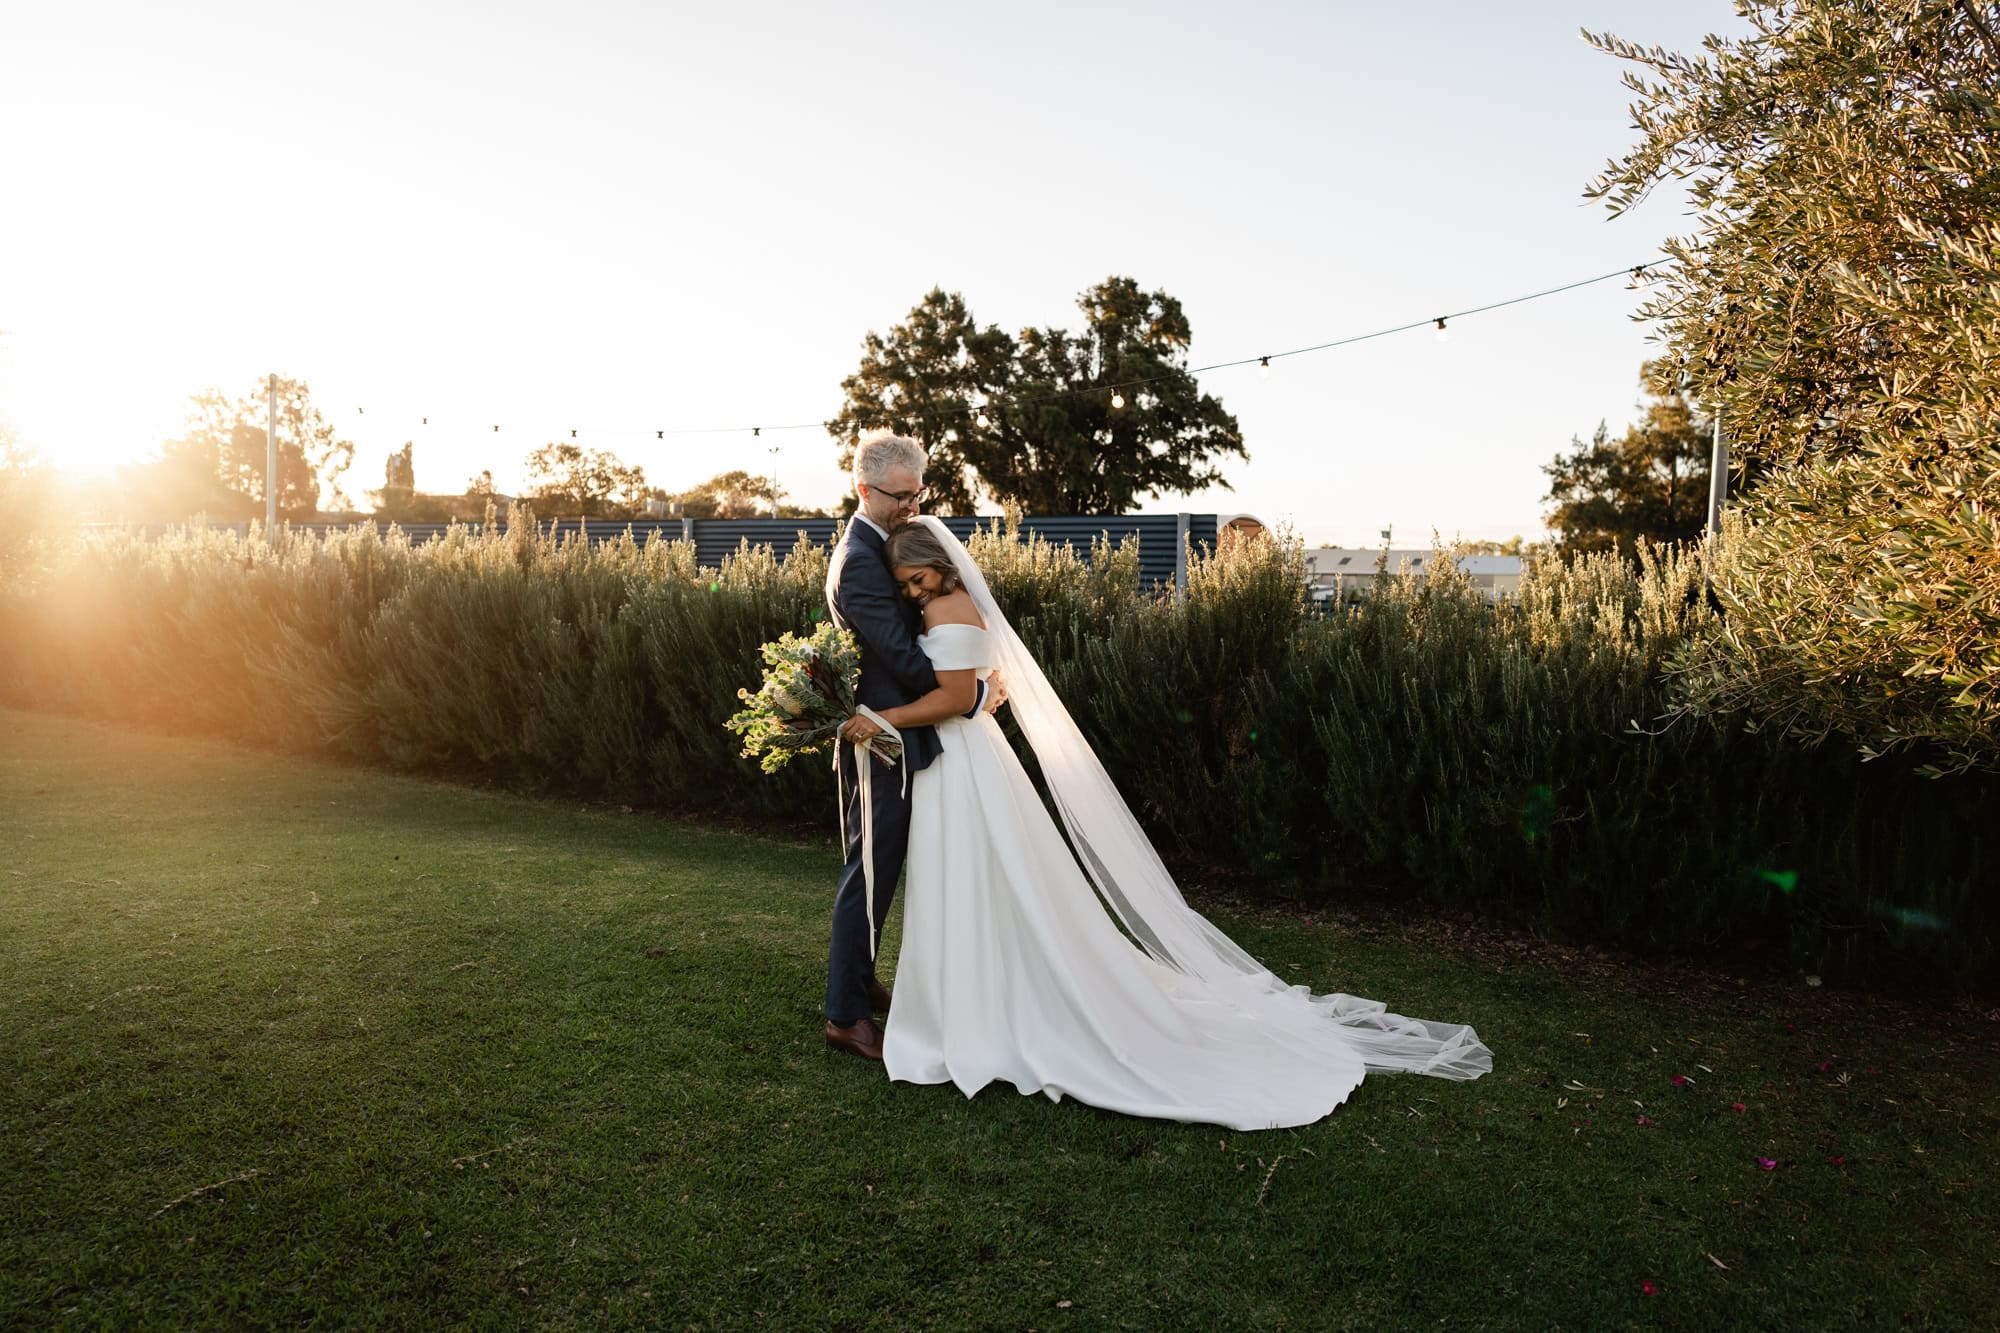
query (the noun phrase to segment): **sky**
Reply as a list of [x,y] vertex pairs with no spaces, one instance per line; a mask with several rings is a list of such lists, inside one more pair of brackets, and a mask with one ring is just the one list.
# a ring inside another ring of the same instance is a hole
[[[660,3],[79,3],[8,6],[0,34],[0,417],[46,459],[85,474],[154,455],[207,387],[247,396],[272,372],[309,382],[316,405],[357,448],[343,487],[357,502],[408,439],[420,489],[457,492],[483,468],[511,491],[537,445],[569,437],[643,467],[650,483],[678,491],[731,468],[776,475],[793,502],[831,507],[848,488],[825,430],[870,330],[887,331],[935,285],[963,294],[980,324],[1080,327],[1077,296],[1112,274],[1179,298],[1193,326],[1192,366],[1272,354],[1525,294],[1643,263],[1693,225],[1675,188],[1615,221],[1582,188],[1634,139],[1619,62],[1578,40],[1579,27],[1683,51],[1742,26],[1725,0],[1446,0],[1420,7],[1357,3]],[[1649,329],[1631,319],[1641,295],[1617,280],[1429,329],[1200,377],[1240,422],[1250,458],[1224,464],[1231,488],[1147,500],[1143,512],[1250,513],[1318,545],[1419,544],[1431,530],[1475,540],[1541,533],[1546,463],[1576,435],[1634,419]]]

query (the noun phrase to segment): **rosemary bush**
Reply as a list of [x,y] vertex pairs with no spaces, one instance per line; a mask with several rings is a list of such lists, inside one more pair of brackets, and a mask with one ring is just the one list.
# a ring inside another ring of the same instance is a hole
[[[1493,607],[1443,559],[1424,582],[1384,574],[1365,603],[1322,617],[1309,609],[1297,547],[1263,540],[1191,558],[1185,600],[1142,593],[1135,547],[1098,546],[1090,555],[1007,532],[977,536],[972,547],[999,598],[1166,855],[1257,890],[1296,896],[1362,893],[1473,911],[1565,936],[1675,954],[1762,949],[1828,974],[1903,974],[1973,986],[1994,979],[1989,886],[1981,877],[1997,782],[1979,772],[1938,779],[1674,709],[1674,655],[1718,626],[1692,553],[1645,550],[1637,567],[1606,555],[1536,563],[1516,600]],[[459,528],[424,546],[368,529],[272,544],[196,527],[153,542],[118,533],[70,543],[32,577],[0,589],[0,699],[12,704],[213,733],[272,748],[685,810],[717,810],[831,823],[832,778],[811,764],[764,776],[722,725],[757,674],[759,645],[822,616],[826,553],[803,545],[785,559],[746,545],[715,568],[698,567],[686,543],[559,543],[523,521],[505,532]]]
[[1519,603],[1489,610],[1444,561],[1424,584],[1386,579],[1368,603],[1313,628],[1283,675],[1256,685],[1257,708],[1283,722],[1263,734],[1243,782],[1238,859],[1266,861],[1319,884],[1371,883],[1444,906],[1478,909],[1577,940],[1612,941],[1657,952],[1731,953],[1765,944],[1788,948],[1801,965],[1832,972],[1945,969],[1963,982],[1991,969],[1989,888],[1982,879],[1982,821],[1991,822],[1996,784],[1980,778],[1933,788],[1907,771],[1706,719],[1674,714],[1663,668],[1684,642],[1712,624],[1694,554],[1645,551],[1638,569],[1606,554],[1540,563],[1528,573]]

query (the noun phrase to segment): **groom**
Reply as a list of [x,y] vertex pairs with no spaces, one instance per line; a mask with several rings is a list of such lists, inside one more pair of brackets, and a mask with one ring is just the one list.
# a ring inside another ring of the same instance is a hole
[[[834,904],[825,1003],[825,1039],[829,1045],[872,1060],[882,1060],[882,1029],[869,1015],[890,1010],[891,994],[875,976],[872,951],[888,915],[907,850],[910,816],[906,777],[927,767],[942,750],[933,726],[902,728],[903,759],[895,768],[862,756],[851,744],[839,743],[836,755],[847,803],[842,813],[846,855]],[[880,710],[908,703],[938,687],[933,668],[914,640],[922,630],[921,610],[898,592],[884,552],[889,533],[916,516],[926,493],[921,479],[927,456],[916,440],[889,435],[868,438],[858,446],[853,465],[858,508],[830,562],[826,596],[834,624],[853,633],[861,647],[858,703]],[[869,920],[859,783],[872,784],[875,916]],[[984,683],[971,715],[997,706],[1003,692]]]

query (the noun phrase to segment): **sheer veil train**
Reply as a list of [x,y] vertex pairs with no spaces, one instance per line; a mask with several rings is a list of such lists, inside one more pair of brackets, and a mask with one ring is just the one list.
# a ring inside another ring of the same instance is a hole
[[1341,993],[1313,994],[1308,987],[1288,985],[1189,906],[1132,813],[1037,663],[994,600],[983,575],[963,545],[936,517],[915,519],[929,527],[949,553],[988,630],[1016,723],[1032,748],[1082,868],[1106,906],[1145,952],[1164,967],[1218,989],[1231,1003],[1306,1038],[1335,1038],[1353,1047],[1369,1070],[1411,1072],[1453,1079],[1472,1079],[1491,1071],[1492,1056],[1469,1025],[1437,1023],[1389,1013],[1383,1004]]

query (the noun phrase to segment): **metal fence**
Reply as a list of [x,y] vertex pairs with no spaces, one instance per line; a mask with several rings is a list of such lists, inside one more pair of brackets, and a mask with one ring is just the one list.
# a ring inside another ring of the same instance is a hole
[[[843,528],[842,519],[697,519],[671,518],[630,520],[537,520],[538,529],[567,541],[581,538],[594,544],[617,540],[629,531],[638,543],[660,540],[693,542],[698,564],[713,567],[744,543],[770,547],[782,557],[803,540],[814,546],[829,547]],[[1218,517],[1213,514],[1134,515],[1025,517],[1019,526],[1023,534],[1067,545],[1087,558],[1091,544],[1101,534],[1115,544],[1135,535],[1138,540],[1141,585],[1185,592],[1187,546],[1212,552],[1218,534]],[[963,540],[977,530],[992,530],[1004,522],[999,516],[943,517],[944,524]],[[453,524],[414,523],[396,526],[418,545],[442,536]],[[315,534],[348,530],[361,524],[292,523],[290,532]],[[245,535],[262,527],[260,523],[210,524]],[[151,538],[166,532],[171,525],[148,525],[132,529]],[[391,525],[375,522],[378,532],[386,532]],[[476,531],[483,525],[476,522],[462,525]]]

